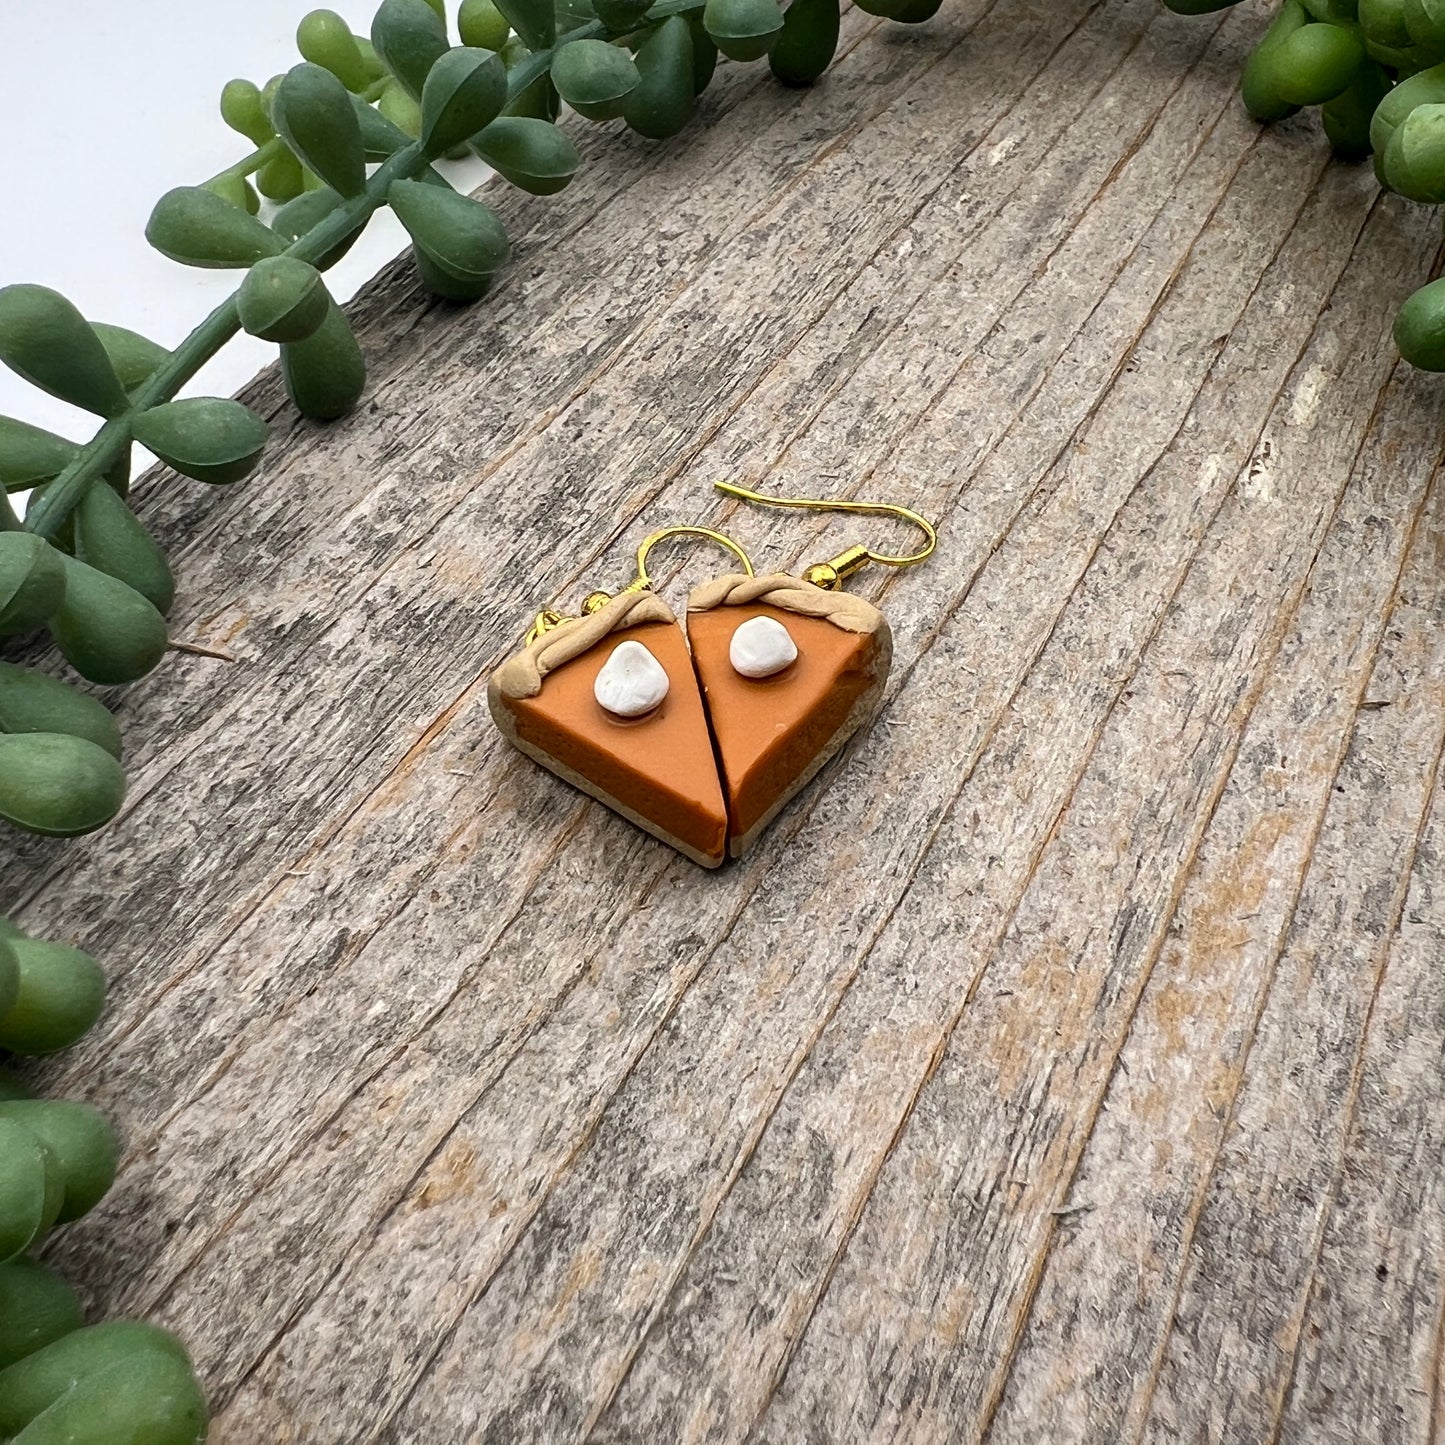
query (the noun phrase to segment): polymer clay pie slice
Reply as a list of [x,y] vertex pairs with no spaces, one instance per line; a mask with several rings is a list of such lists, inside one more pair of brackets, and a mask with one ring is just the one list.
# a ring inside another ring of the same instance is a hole
[[828,591],[783,573],[759,578],[739,574],[720,577],[694,590],[689,601],[687,625],[693,660],[707,706],[727,800],[730,856],[742,856],[785,804],[835,754],[876,708],[891,663],[891,635],[882,613],[861,598],[839,591]]
[[514,745],[543,766],[705,867],[717,867],[726,857],[728,821],[706,718],[684,635],[666,603],[650,592],[623,592],[591,615],[561,623],[508,660],[491,678],[488,695],[494,721]]

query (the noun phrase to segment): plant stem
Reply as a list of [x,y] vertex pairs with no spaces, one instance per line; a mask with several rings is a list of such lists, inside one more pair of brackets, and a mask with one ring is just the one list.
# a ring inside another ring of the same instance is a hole
[[[133,416],[173,399],[182,386],[240,329],[234,293],[194,329],[155,373],[133,395],[129,410],[106,422],[77,458],[46,487],[25,518],[25,529],[52,540],[87,490],[118,458],[131,439]],[[395,153],[372,174],[363,191],[338,207],[288,248],[286,253],[314,265],[383,205],[392,180],[416,174],[430,164],[419,141]]]
[[[269,140],[257,147],[253,152],[237,161],[202,184],[208,187],[221,180],[233,177],[244,178],[257,172],[286,150],[285,142],[278,136],[272,136]],[[358,94],[358,98],[369,105],[379,99],[389,82],[390,77],[382,77]]]
[[202,184],[209,187],[224,179],[235,177],[244,178],[260,170],[270,161],[282,153],[285,148],[284,142],[277,136],[271,139]]
[[[133,416],[174,399],[179,390],[240,329],[234,293],[198,325],[134,394],[128,411],[106,422],[70,465],[51,481],[30,508],[21,526],[52,541],[90,486],[118,461],[131,441]],[[288,248],[285,253],[314,265],[368,220],[385,201],[390,185],[395,179],[415,177],[431,165],[419,141],[394,153],[368,178],[364,191],[340,205]],[[577,40],[608,36],[608,31],[601,21],[590,21],[560,36],[552,47],[532,53],[508,73],[508,97],[513,100],[550,69],[557,48]],[[250,175],[285,147],[279,136],[256,149],[253,153],[212,179]],[[703,8],[703,0],[658,0],[644,18],[657,20]],[[378,98],[388,82],[384,79],[370,85],[360,98],[369,103]],[[5,514],[0,511],[0,530],[6,526]]]

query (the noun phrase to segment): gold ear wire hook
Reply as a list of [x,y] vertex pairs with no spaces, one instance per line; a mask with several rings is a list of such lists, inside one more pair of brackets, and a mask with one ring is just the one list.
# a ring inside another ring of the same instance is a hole
[[921,528],[926,538],[925,546],[916,553],[898,556],[879,553],[861,545],[850,547],[827,562],[813,565],[804,571],[804,579],[826,590],[836,589],[842,581],[870,562],[893,567],[913,566],[927,559],[936,550],[937,534],[934,525],[918,513],[899,504],[766,496],[729,482],[717,482],[714,487],[724,494],[765,506],[789,507],[820,511],[835,511],[895,517],[909,522]]
[[[747,576],[755,576],[753,564],[741,546],[723,533],[699,526],[677,525],[654,532],[641,543],[636,554],[637,577],[622,590],[627,593],[650,590],[653,583],[646,566],[647,558],[653,547],[662,541],[681,535],[699,536],[717,543],[734,554],[740,561]],[[525,644],[529,646],[542,636],[571,619],[553,609],[546,609],[538,613],[525,638]],[[584,614],[593,615],[612,600],[612,594],[598,590],[585,597],[582,607]]]
[[529,647],[540,638],[569,619],[554,609],[546,608],[536,614],[532,625],[524,636],[524,645]]
[[663,529],[650,535],[640,545],[636,555],[637,577],[624,591],[638,591],[652,588],[652,580],[647,570],[647,557],[654,546],[663,540],[682,535],[699,536],[716,543],[733,553],[741,562],[746,575],[754,575],[753,564],[741,546],[723,533],[699,526],[681,525]]
[[[624,588],[622,592],[636,592],[652,589],[653,581],[647,569],[647,558],[654,546],[663,541],[678,536],[699,536],[716,543],[733,553],[740,561],[747,576],[754,575],[753,565],[742,547],[726,535],[711,529],[692,525],[677,525],[654,532],[641,543],[636,554],[637,577]],[[583,600],[584,613],[592,614],[611,601],[611,594],[596,590]]]

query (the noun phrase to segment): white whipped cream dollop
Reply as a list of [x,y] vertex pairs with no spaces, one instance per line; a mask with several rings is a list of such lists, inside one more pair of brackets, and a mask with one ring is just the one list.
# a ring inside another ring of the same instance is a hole
[[730,661],[735,670],[744,677],[758,679],[772,676],[789,666],[798,657],[798,649],[786,627],[776,619],[766,616],[756,616],[740,624],[734,632],[730,646]]
[[594,694],[597,701],[605,710],[617,716],[627,718],[642,716],[657,707],[667,696],[670,686],[668,676],[659,662],[645,646],[634,640],[624,640],[614,649],[595,679]]

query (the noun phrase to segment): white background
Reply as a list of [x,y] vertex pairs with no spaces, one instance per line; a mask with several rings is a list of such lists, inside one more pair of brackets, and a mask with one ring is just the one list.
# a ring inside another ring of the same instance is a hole
[[[324,5],[343,15],[358,34],[367,35],[377,0],[248,0],[241,5],[215,0],[0,0],[0,72],[5,79],[3,116],[8,132],[0,229],[0,284],[37,281],[61,291],[90,319],[127,326],[171,348],[238,285],[240,272],[197,270],[168,261],[144,242],[144,228],[154,202],[172,186],[202,183],[253,149],[251,143],[221,122],[217,103],[225,81],[240,76],[259,84],[301,60],[295,48],[295,27],[306,10]],[[89,440],[98,420],[45,395],[0,366],[0,410],[78,440]],[[344,300],[408,242],[390,212],[382,210],[347,257],[327,275],[333,293]],[[276,347],[240,335],[182,393],[230,395],[276,355]],[[471,168],[447,167],[455,183],[472,188],[487,173],[478,161]]]

